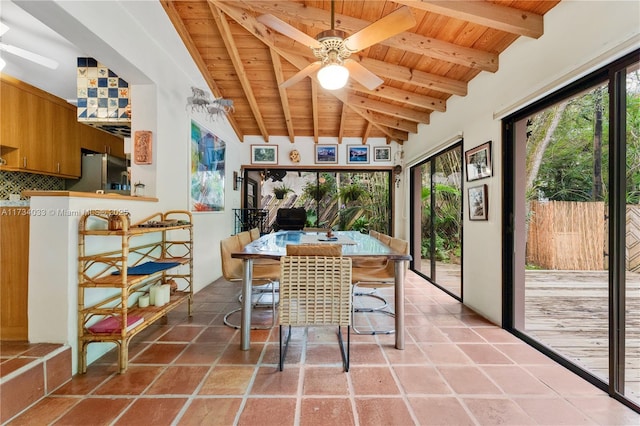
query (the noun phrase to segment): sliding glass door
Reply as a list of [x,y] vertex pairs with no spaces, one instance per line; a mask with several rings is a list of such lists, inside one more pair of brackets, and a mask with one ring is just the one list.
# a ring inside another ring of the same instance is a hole
[[462,224],[461,172],[462,168],[462,146],[461,142],[411,168],[412,208],[411,222],[412,226],[412,269],[458,299],[462,298],[461,268]]
[[505,218],[514,218],[505,222],[505,326],[583,376],[637,409],[640,404],[640,255],[640,78],[637,53],[604,68],[505,120],[505,163],[512,166],[505,168]]

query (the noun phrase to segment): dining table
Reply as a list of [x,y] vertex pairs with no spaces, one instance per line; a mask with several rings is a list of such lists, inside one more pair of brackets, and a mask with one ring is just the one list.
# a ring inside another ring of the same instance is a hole
[[407,262],[411,260],[411,255],[397,252],[371,235],[361,233],[357,231],[333,231],[331,236],[327,236],[327,232],[279,231],[266,234],[244,246],[242,251],[233,252],[230,256],[243,260],[241,315],[241,350],[250,350],[250,344],[252,304],[251,302],[253,262],[262,259],[278,260],[286,254],[286,245],[317,244],[340,244],[342,248],[342,256],[360,260],[375,258],[384,258],[394,262],[394,272],[395,348],[402,350],[405,346],[404,319],[404,275]]

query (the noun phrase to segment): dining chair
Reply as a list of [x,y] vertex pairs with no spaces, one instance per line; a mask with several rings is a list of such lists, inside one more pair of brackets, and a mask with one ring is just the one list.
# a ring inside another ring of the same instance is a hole
[[251,241],[254,241],[260,238],[261,235],[260,232],[259,228],[256,227],[249,230],[250,238],[251,236]]
[[390,244],[392,237],[388,235],[382,233],[378,233],[377,239],[386,245],[390,245]]
[[[267,264],[259,264],[253,263],[252,286],[252,299],[256,299],[253,306],[257,308],[270,307],[272,315],[271,325],[267,326],[252,326],[251,329],[269,329],[276,325],[276,309],[278,298],[278,287],[277,283],[280,273],[280,267],[279,263]],[[235,282],[242,282],[243,274],[243,260],[231,257],[231,253],[241,251],[243,248],[237,234],[220,241],[220,245],[223,277],[228,281]],[[229,312],[224,316],[223,321],[225,325],[238,329],[240,328],[240,324],[233,323],[229,320],[231,315],[242,310],[240,307]],[[261,299],[270,292],[270,303],[261,302]]]
[[[341,256],[341,245],[288,245],[287,254],[281,258],[279,318],[279,344],[280,349],[279,370],[283,370],[286,354],[291,337],[291,326],[338,325],[337,335],[345,372],[349,371],[352,296],[351,291],[351,259]],[[341,327],[347,327],[347,342],[345,351]],[[288,333],[283,349],[283,326],[288,326]]]
[[252,242],[251,236],[249,231],[243,231],[236,234],[238,237],[241,247],[243,247]]
[[[380,313],[391,317],[395,317],[395,313],[387,309],[389,305],[385,298],[373,292],[364,292],[363,289],[369,289],[376,290],[380,288],[391,287],[395,287],[395,261],[384,258],[371,258],[366,265],[354,265],[352,273],[352,277],[354,300],[355,296],[370,297],[383,301],[383,305],[371,308],[359,306],[355,302],[353,305],[353,311],[354,319],[352,328],[356,334],[391,334],[395,332],[395,328],[391,329],[377,330],[374,329],[365,331],[357,327],[355,316],[358,313]],[[393,251],[404,254],[408,254],[409,250],[409,242],[398,238],[390,237],[389,246]],[[373,263],[377,261],[377,266]]]

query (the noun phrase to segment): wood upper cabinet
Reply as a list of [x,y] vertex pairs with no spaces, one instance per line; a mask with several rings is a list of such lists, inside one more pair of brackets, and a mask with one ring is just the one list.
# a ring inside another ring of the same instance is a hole
[[81,177],[81,148],[125,158],[123,139],[77,121],[76,108],[63,100],[9,76],[0,75],[0,156],[7,162],[0,169],[37,173],[67,177]]

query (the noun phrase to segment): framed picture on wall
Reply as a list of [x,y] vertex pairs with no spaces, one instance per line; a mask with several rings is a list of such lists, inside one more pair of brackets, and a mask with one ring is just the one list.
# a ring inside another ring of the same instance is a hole
[[369,164],[369,145],[348,145],[347,148],[348,155],[347,156],[347,163],[352,164]]
[[468,188],[468,190],[469,220],[488,220],[488,185],[483,185],[475,187]]
[[315,163],[320,164],[335,164],[338,162],[337,157],[337,145],[327,145],[315,144]]
[[467,181],[472,181],[492,176],[491,147],[491,140],[485,143],[469,150],[465,152],[465,161]]
[[391,148],[389,147],[374,147],[374,153],[373,157],[374,161],[390,161],[391,159]]
[[278,146],[276,145],[271,146],[261,145],[251,145],[251,164],[258,164],[273,165],[278,164]]

